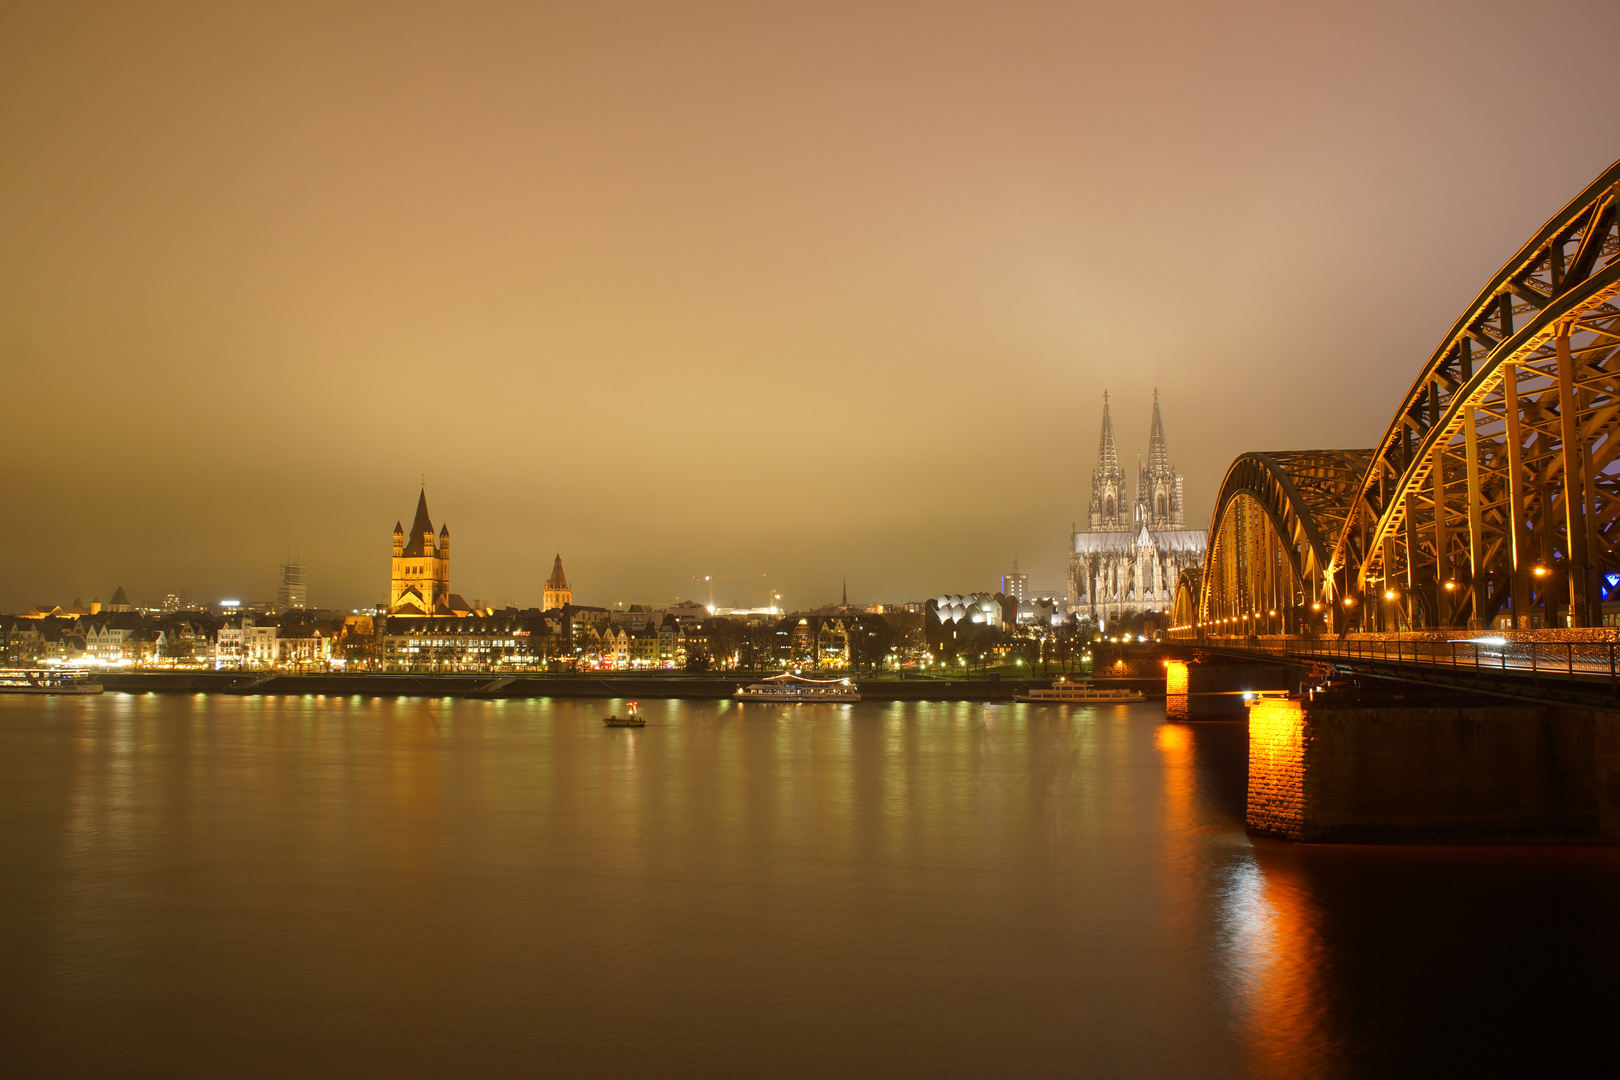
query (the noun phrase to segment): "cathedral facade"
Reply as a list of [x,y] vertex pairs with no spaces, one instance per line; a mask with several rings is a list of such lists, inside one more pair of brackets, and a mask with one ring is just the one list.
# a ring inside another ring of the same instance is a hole
[[1155,391],[1147,462],[1138,461],[1134,499],[1127,490],[1127,477],[1119,463],[1108,397],[1105,391],[1098,459],[1093,475],[1087,530],[1072,533],[1067,600],[1076,614],[1103,624],[1120,616],[1170,610],[1181,570],[1203,567],[1208,541],[1205,530],[1186,528],[1183,503],[1183,480],[1169,460],[1159,402]]

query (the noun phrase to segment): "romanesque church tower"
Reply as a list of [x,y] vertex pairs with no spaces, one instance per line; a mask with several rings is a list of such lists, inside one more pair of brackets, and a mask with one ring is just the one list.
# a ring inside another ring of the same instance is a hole
[[1119,466],[1107,391],[1105,391],[1101,434],[1097,464],[1093,472],[1089,524],[1089,532],[1126,531],[1132,523],[1126,513],[1125,475]]
[[426,504],[425,489],[420,494],[412,528],[408,535],[398,522],[393,533],[390,615],[442,615],[451,613],[449,583],[450,535],[446,524],[440,532],[436,543],[433,527]]
[[1152,416],[1148,459],[1145,466],[1139,466],[1135,515],[1137,523],[1144,524],[1152,531],[1184,528],[1182,500],[1182,479],[1169,460],[1157,391],[1155,389]]

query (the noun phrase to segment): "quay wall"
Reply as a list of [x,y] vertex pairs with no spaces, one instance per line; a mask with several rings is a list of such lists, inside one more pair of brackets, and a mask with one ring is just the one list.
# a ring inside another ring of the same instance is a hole
[[1247,828],[1251,834],[1307,842],[1398,843],[1620,843],[1620,714],[1565,706],[1479,703],[1450,705],[1365,704],[1268,698],[1251,706]]
[[[486,675],[329,674],[278,675],[262,682],[252,672],[109,672],[99,676],[107,692],[204,693],[283,695],[322,694],[374,696],[447,696],[517,698],[666,698],[711,699],[730,698],[738,688],[763,678],[757,675],[705,676],[671,675],[521,675],[491,693],[480,690],[499,676]],[[1017,691],[1050,685],[1050,678],[1020,680],[985,678],[941,679],[856,678],[864,701],[1011,701]],[[1150,697],[1163,693],[1162,678],[1097,679],[1094,684],[1141,690]]]

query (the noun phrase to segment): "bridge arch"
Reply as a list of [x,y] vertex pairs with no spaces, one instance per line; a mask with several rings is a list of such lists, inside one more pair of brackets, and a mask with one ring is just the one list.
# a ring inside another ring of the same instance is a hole
[[1620,618],[1620,172],[1617,162],[1559,211],[1502,266],[1453,324],[1408,390],[1379,444],[1369,450],[1242,454],[1227,472],[1212,516],[1210,546],[1190,620],[1176,618],[1177,631],[1254,628],[1256,613],[1287,594],[1338,631],[1453,627],[1598,625],[1611,593]]
[[1227,630],[1277,632],[1300,629],[1321,610],[1332,542],[1372,453],[1367,450],[1252,452],[1240,456],[1229,469],[1219,491],[1211,521],[1209,550],[1194,600],[1188,582],[1189,596],[1173,624],[1179,627],[1215,625]]
[[1453,325],[1410,387],[1361,480],[1353,512],[1336,534],[1328,581],[1349,628],[1375,628],[1599,625],[1609,572],[1615,571],[1620,511],[1620,424],[1620,236],[1616,233],[1620,194],[1619,162],[1550,219],[1496,274]]

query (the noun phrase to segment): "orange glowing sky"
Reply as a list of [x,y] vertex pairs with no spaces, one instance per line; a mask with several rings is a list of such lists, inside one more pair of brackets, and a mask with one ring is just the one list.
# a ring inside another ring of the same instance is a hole
[[[1200,526],[1227,462],[1242,450],[1369,445],[1459,309],[1539,224],[1620,154],[1619,4],[1029,4],[1000,4],[6,5],[0,9],[0,373],[9,392],[0,492],[8,511],[0,610],[127,590],[141,603],[183,586],[195,600],[270,595],[281,555],[302,553],[316,604],[358,606],[385,593],[389,531],[413,510],[419,475],[456,541],[452,585],[469,599],[534,604],[559,549],[582,602],[701,596],[692,575],[765,573],[793,607],[834,601],[846,576],[852,600],[903,600],[992,586],[1016,553],[1036,586],[1060,587],[1070,522],[1085,517],[1103,389],[1112,391],[1125,467],[1144,446],[1153,387]],[[724,585],[720,602],[762,600]]]

